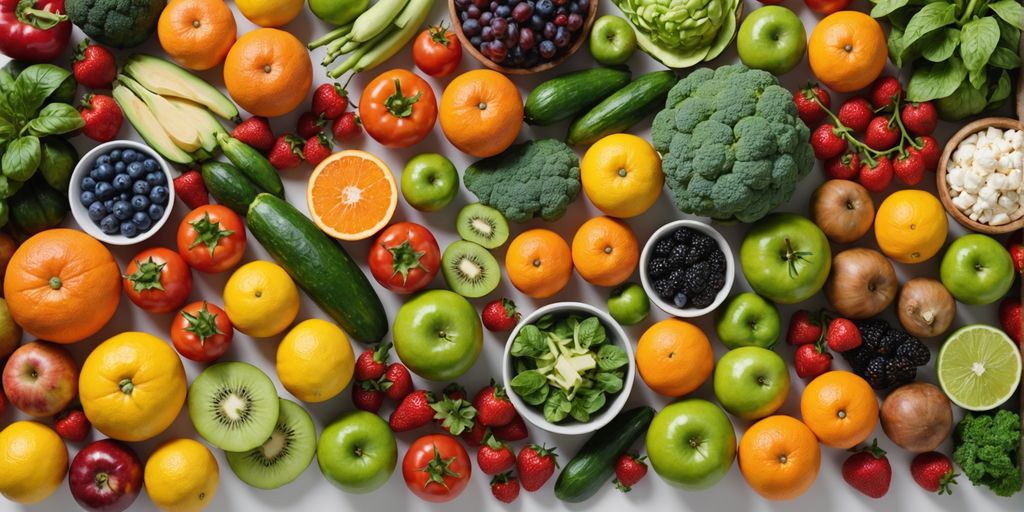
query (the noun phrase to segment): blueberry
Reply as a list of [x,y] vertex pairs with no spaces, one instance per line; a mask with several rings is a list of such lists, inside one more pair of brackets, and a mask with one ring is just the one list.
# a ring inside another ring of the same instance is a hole
[[508,18],[511,14],[511,9],[506,5],[501,5],[494,11],[494,15],[499,18]]
[[97,183],[95,187],[94,192],[96,196],[99,200],[105,200],[110,199],[114,196],[115,192],[114,188],[110,183],[103,181]]
[[110,159],[109,155],[102,155],[98,157],[96,161],[96,165],[108,164],[110,163]]
[[114,166],[108,163],[106,164],[102,164],[98,166],[94,169],[94,172],[90,174],[96,181],[109,181],[113,178],[115,173]]
[[136,195],[131,198],[131,204],[133,209],[138,212],[142,212],[146,211],[151,203],[149,199],[146,195]]
[[122,151],[118,149],[114,149],[116,150],[112,150],[109,154],[111,162],[116,162],[121,160],[122,158]]
[[554,12],[555,6],[552,0],[538,0],[535,6],[535,10],[537,14],[544,18],[549,18]]
[[151,172],[146,174],[145,181],[152,186],[159,185],[163,183],[164,179],[163,173],[157,172]]
[[129,238],[133,238],[139,234],[137,226],[131,222],[122,222],[120,225],[120,233],[124,236]]
[[83,206],[88,207],[96,202],[97,198],[95,193],[91,191],[82,191],[80,195],[80,201]]
[[103,217],[99,223],[99,226],[102,232],[108,235],[117,234],[119,227],[119,223],[117,219],[112,215],[108,215]]
[[132,187],[132,192],[136,194],[147,195],[149,194],[151,187],[149,183],[143,180],[139,180],[134,183]]
[[127,191],[120,193],[117,197],[117,199],[119,199],[122,201],[129,201],[132,195],[128,192]]
[[467,19],[462,26],[464,34],[470,37],[475,36],[479,34],[481,29],[480,22],[475,19]]
[[167,203],[169,192],[167,188],[161,185],[159,185],[152,188],[149,195],[150,200],[154,203],[163,205]]
[[127,169],[127,165],[126,163],[122,161],[118,161],[113,166],[115,174],[120,174],[125,173]]
[[129,164],[127,170],[128,174],[133,180],[137,180],[143,177],[145,173],[145,169],[142,163],[136,161]]
[[115,201],[111,199],[109,199],[102,202],[103,206],[106,211],[109,212],[113,209],[113,205]]
[[118,174],[112,179],[112,184],[115,190],[122,191],[126,191],[132,188],[132,181],[131,177],[127,174]]
[[122,161],[129,163],[137,161],[138,153],[133,149],[127,149],[122,152]]
[[86,190],[90,191],[94,191],[96,184],[96,180],[90,176],[87,176],[81,180],[81,188],[84,192]]
[[539,47],[539,51],[541,58],[545,59],[549,59],[553,57],[557,50],[555,43],[550,40],[545,39],[540,43]]
[[88,214],[89,218],[95,222],[99,221],[107,215],[108,211],[106,210],[101,202],[94,202],[88,206]]
[[165,212],[164,206],[157,204],[151,204],[148,210],[149,217],[153,220],[156,221],[162,218]]
[[147,158],[142,162],[144,169],[147,173],[152,172],[156,172],[160,171],[160,167],[158,163],[155,159],[151,158]]
[[680,308],[680,309],[685,308],[688,302],[688,297],[683,292],[679,292],[674,295],[672,300],[675,307]]
[[144,231],[148,230],[152,226],[153,220],[144,212],[139,211],[135,213],[132,217],[131,222],[136,225],[139,230]]
[[120,220],[126,220],[131,217],[133,212],[132,207],[130,203],[126,201],[116,201],[113,206],[112,211],[113,215]]

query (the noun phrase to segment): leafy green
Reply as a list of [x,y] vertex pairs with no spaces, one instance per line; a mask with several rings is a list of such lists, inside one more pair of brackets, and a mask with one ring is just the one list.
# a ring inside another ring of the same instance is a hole
[[510,382],[511,389],[527,403],[533,405],[538,405],[544,403],[548,397],[549,389],[547,378],[537,370],[528,370],[517,374]]
[[741,2],[737,0],[612,0],[636,29],[636,37],[640,48],[667,66],[673,68],[686,68],[716,58],[730,42],[736,30],[736,12]]
[[547,346],[544,335],[538,327],[534,325],[525,325],[519,332],[514,340],[510,351],[511,355],[518,357],[539,357],[545,353]]
[[1010,496],[1018,492],[1022,487],[1020,456],[1021,430],[1020,415],[1008,410],[999,410],[994,413],[979,413],[967,412],[962,420],[956,426],[953,437],[954,443],[953,459],[961,468],[967,477],[975,486],[982,485],[989,486],[998,496]]
[[624,350],[616,346],[610,345],[605,345],[600,348],[597,357],[597,365],[603,370],[613,370],[619,368],[628,364],[628,357]]

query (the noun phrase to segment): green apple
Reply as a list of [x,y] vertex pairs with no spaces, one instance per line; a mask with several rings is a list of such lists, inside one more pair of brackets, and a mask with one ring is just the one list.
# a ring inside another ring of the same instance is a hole
[[963,303],[973,305],[986,305],[997,301],[1008,292],[1014,281],[1014,267],[1010,254],[1004,246],[991,237],[980,234],[968,234],[957,239],[947,248],[940,265],[940,275],[942,283],[957,300]]
[[635,325],[647,318],[650,308],[650,302],[642,286],[636,283],[626,283],[614,289],[610,294],[607,305],[610,315],[619,323],[623,325]]
[[344,25],[354,20],[359,15],[367,10],[369,0],[309,0],[309,6],[311,11],[320,19],[327,22],[332,25]]
[[761,69],[776,75],[787,73],[795,67],[803,57],[807,42],[806,33],[802,22],[793,11],[781,6],[773,5],[757,9],[748,15],[741,25],[737,35],[737,48],[741,61],[750,68]]
[[473,366],[482,349],[482,328],[481,321],[474,308],[464,297],[447,290],[430,290],[416,295],[399,309],[394,321],[393,338],[396,351],[403,363],[416,374],[426,379],[436,381],[449,381],[460,377]]
[[653,420],[646,435],[646,447],[651,464],[657,474],[671,484],[689,490],[701,490],[709,488],[718,483],[728,472],[736,455],[736,438],[733,426],[726,414],[716,405],[706,400],[693,398],[670,404],[660,411]]
[[459,177],[456,169],[452,162],[442,155],[434,153],[424,153],[413,158],[405,165],[401,178],[401,191],[406,202],[418,210],[428,212],[438,211],[450,204],[457,194],[459,189]]
[[755,293],[746,292],[732,298],[718,314],[716,322],[716,330],[719,338],[726,347],[732,349],[745,346],[756,346],[770,348],[776,343],[781,333],[781,319],[775,306],[771,303]]
[[788,368],[783,358],[773,351],[765,348],[754,346],[735,348],[722,356],[716,365],[713,380],[713,387],[717,399],[727,411],[742,419],[749,420],[759,419],[773,414],[784,402],[789,391],[790,383]]
[[345,492],[361,494],[372,492],[385,484],[396,467],[398,452],[396,440],[388,424],[377,415],[364,411],[353,411],[345,414],[325,428],[321,434],[317,447],[317,458],[322,474],[331,482]]
[[748,282],[756,293],[776,303],[791,304],[805,301],[822,289],[828,277],[832,262],[831,249],[827,238],[820,228],[807,218],[791,213],[777,213],[768,216],[754,224],[745,237],[740,248],[741,267]]
[[623,18],[612,15],[604,15],[597,19],[593,25],[589,40],[589,46],[591,53],[595,60],[604,65],[615,65],[624,63],[630,58],[637,48],[637,39],[632,25]]

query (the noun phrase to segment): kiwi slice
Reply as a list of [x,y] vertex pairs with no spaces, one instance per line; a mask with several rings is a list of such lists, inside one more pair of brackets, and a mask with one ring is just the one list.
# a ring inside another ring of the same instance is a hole
[[459,212],[456,222],[456,230],[464,240],[476,243],[488,249],[498,248],[507,241],[509,234],[509,226],[507,220],[498,210],[479,203],[474,203],[466,206]]
[[226,451],[242,452],[259,447],[271,437],[277,423],[280,408],[277,391],[273,383],[265,373],[251,364],[239,362],[217,363],[207,368],[193,381],[188,394],[189,415],[197,432],[211,444]]
[[479,298],[495,290],[500,281],[500,267],[492,254],[483,247],[470,241],[461,240],[453,243],[446,248],[442,256],[442,271],[449,288],[453,291],[465,297],[472,298]]
[[279,399],[280,413],[274,430],[270,437],[263,445],[245,452],[226,452],[226,458],[231,468],[238,478],[250,486],[261,489],[276,489],[293,481],[301,475],[312,462],[317,446],[315,425],[309,413],[296,403],[285,399]]

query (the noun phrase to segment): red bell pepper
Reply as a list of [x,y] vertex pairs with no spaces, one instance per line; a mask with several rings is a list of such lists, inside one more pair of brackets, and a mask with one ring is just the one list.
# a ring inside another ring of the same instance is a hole
[[61,54],[68,45],[72,28],[72,24],[65,13],[64,0],[0,0],[0,52],[13,59],[29,62],[46,62],[51,61]]

